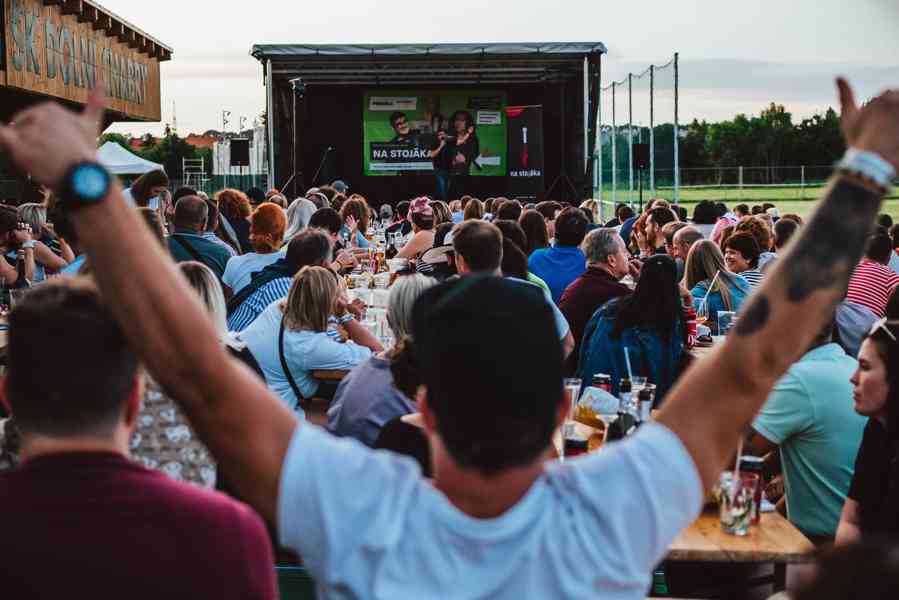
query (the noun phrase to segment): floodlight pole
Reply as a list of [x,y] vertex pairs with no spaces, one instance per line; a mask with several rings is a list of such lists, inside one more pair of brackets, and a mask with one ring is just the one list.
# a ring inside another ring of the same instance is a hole
[[649,134],[650,182],[650,190],[653,197],[655,197],[656,191],[654,173],[654,87],[654,65],[650,65],[650,127]]
[[679,150],[679,121],[678,104],[679,100],[678,96],[679,92],[679,70],[678,66],[679,52],[674,54],[674,147],[674,203],[679,206],[680,194]]
[[628,112],[629,116],[628,123],[629,169],[629,189],[628,200],[629,204],[633,209],[633,195],[634,185],[633,162],[633,129],[632,92],[632,73],[628,73]]
[[613,205],[617,203],[617,147],[616,116],[616,88],[617,82],[613,82],[612,85],[612,197]]

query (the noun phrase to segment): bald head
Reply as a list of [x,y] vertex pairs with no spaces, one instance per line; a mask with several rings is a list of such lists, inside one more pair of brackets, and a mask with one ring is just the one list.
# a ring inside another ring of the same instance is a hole
[[192,195],[180,198],[175,207],[174,225],[177,229],[181,229],[194,231],[201,233],[205,230],[208,214],[208,208],[206,202],[198,196]]
[[703,235],[699,230],[692,226],[687,226],[678,230],[674,235],[672,248],[674,257],[686,260],[689,251],[696,242],[703,239]]

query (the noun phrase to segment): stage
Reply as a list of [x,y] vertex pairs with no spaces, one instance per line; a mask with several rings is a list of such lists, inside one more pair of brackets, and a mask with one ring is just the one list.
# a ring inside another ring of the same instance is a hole
[[[506,106],[543,106],[544,198],[574,202],[592,195],[592,170],[598,93],[601,79],[601,55],[607,51],[602,43],[559,43],[545,44],[337,45],[255,45],[251,53],[263,66],[267,103],[267,144],[269,155],[269,181],[294,198],[306,189],[339,178],[349,182],[351,190],[364,194],[373,205],[392,203],[434,191],[434,175],[426,170],[387,176],[371,174],[363,147],[363,117],[366,94],[414,90],[422,95],[483,90],[502,95]],[[508,176],[471,176],[464,191],[479,198],[508,194]]]

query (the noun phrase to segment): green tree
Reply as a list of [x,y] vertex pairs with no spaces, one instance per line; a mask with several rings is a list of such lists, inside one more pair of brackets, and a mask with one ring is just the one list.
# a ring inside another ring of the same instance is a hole
[[125,136],[121,134],[115,133],[107,133],[101,135],[98,141],[98,147],[101,146],[110,141],[117,143],[127,149],[130,147],[130,140]]

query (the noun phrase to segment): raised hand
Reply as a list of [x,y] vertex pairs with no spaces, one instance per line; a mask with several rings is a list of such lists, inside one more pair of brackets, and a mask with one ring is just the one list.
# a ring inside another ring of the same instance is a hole
[[862,107],[858,107],[851,87],[845,79],[837,78],[837,84],[841,105],[841,124],[848,146],[858,149],[876,153],[889,162],[899,172],[899,90],[891,90],[881,94]]
[[56,189],[70,167],[81,161],[96,160],[96,141],[100,131],[105,105],[104,85],[98,81],[89,98],[84,111],[79,114],[66,109],[54,102],[46,102],[21,112],[14,117],[11,124],[0,128],[0,148],[8,154],[19,169],[32,175],[35,179],[51,188]]

